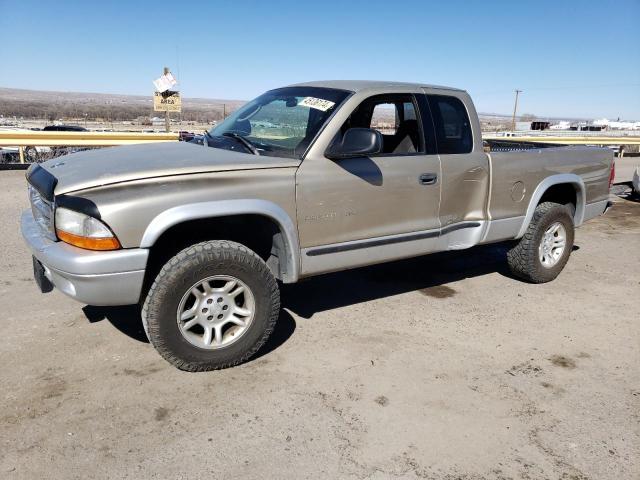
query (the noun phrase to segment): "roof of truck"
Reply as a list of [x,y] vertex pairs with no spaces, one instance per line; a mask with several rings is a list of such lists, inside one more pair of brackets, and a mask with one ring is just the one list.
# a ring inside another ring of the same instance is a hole
[[417,83],[413,83],[389,81],[355,80],[327,80],[323,81],[314,81],[295,84],[289,86],[305,86],[331,88],[347,90],[355,92],[371,89],[386,89],[396,87],[417,87],[462,91],[461,89],[454,88],[450,87]]

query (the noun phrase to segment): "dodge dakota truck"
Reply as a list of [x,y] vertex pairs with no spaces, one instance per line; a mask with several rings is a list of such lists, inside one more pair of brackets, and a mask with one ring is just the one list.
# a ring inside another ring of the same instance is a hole
[[574,228],[606,211],[615,167],[611,150],[585,147],[552,147],[511,142],[483,143],[479,121],[470,97],[464,90],[420,84],[356,81],[327,81],[299,84],[272,90],[249,102],[204,135],[200,144],[180,142],[114,147],[75,153],[32,166],[26,174],[31,207],[21,218],[22,233],[32,253],[36,281],[43,293],[56,288],[80,302],[95,305],[138,304],[149,340],[165,359],[182,370],[201,371],[233,366],[253,356],[272,332],[280,311],[279,282],[290,283],[314,275],[443,251],[463,249],[493,242],[510,242],[506,261],[515,275],[532,283],[550,282],[562,271],[573,249]]

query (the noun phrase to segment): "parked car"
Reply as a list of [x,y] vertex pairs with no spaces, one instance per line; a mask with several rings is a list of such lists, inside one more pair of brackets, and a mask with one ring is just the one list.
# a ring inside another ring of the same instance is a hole
[[180,131],[179,134],[179,141],[188,141],[186,142],[193,140],[196,134],[195,134],[192,132],[184,131]]
[[17,147],[0,147],[0,164],[8,164],[19,163],[19,151]]
[[194,134],[193,138],[192,138],[187,142],[200,145],[204,145],[204,139],[205,135],[203,134]]
[[[51,148],[46,146],[29,146],[24,148],[23,152],[25,163],[33,163],[49,155]],[[19,145],[15,146],[7,146],[0,148],[0,163],[20,163]],[[0,130],[4,131],[19,132],[28,132],[41,130],[37,128],[7,127],[0,127]]]
[[72,125],[49,125],[42,128],[43,131],[55,131],[78,132],[83,132],[88,130],[82,126]]
[[484,152],[479,121],[469,94],[457,89],[418,84],[354,81],[310,82],[272,90],[249,102],[205,135],[203,146],[186,142],[135,145],[75,153],[31,167],[27,174],[32,208],[22,215],[22,233],[33,254],[34,276],[43,293],[55,287],[78,301],[95,305],[141,304],[143,325],[152,344],[165,359],[182,370],[199,371],[234,366],[255,354],[272,332],[280,310],[279,282],[292,283],[310,276],[436,252],[463,249],[494,242],[513,241],[506,260],[514,274],[529,282],[540,283],[555,279],[568,261],[574,241],[574,228],[606,211],[613,170],[613,154],[609,149],[577,147],[543,147],[510,141],[507,149],[495,142]]
[[[81,150],[77,148],[59,147],[37,146],[28,146],[24,148],[24,157],[26,163],[34,163],[41,162],[66,153],[72,153]],[[43,131],[66,131],[77,132],[88,131],[84,127],[71,125],[48,125],[41,129]],[[33,130],[40,130],[40,129],[30,129]]]

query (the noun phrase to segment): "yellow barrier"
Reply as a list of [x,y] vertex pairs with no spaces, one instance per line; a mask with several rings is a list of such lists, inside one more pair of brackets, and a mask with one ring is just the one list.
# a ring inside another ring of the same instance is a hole
[[[110,146],[132,144],[177,141],[179,137],[177,133],[107,132],[70,132],[36,131],[9,131],[0,131],[0,147],[15,146]],[[635,145],[640,144],[640,136],[528,136],[522,135],[506,136],[491,134],[484,134],[483,139],[487,140],[528,142],[562,144],[613,145]]]
[[640,145],[640,136],[558,136],[527,136],[521,135],[512,136],[490,135],[483,135],[483,140],[492,140],[508,142],[528,142],[573,145]]
[[131,144],[177,141],[179,137],[177,133],[107,132],[65,132],[43,131],[8,131],[0,131],[0,147],[16,146],[20,147],[37,146],[111,146]]

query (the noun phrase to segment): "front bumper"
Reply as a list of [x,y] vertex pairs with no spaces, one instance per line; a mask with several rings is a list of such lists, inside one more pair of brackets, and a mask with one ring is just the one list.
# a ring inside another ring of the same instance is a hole
[[21,221],[22,234],[34,257],[42,263],[45,276],[53,285],[67,295],[80,302],[98,306],[125,305],[139,303],[149,251],[145,249],[128,249],[100,252],[81,249],[62,242],[54,242],[45,237],[35,220],[31,211],[27,210],[22,214]]

